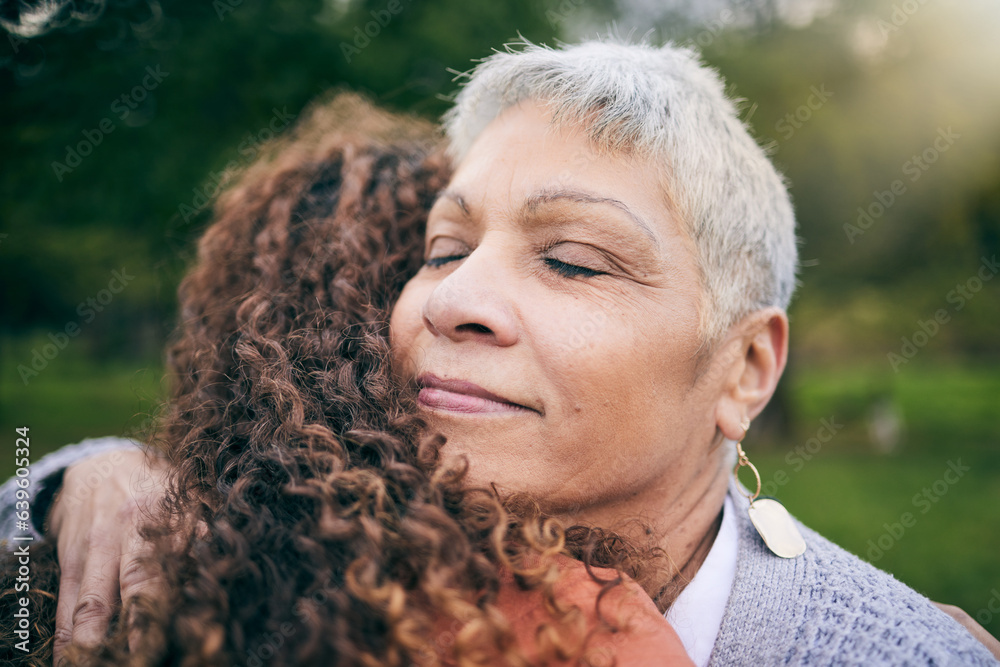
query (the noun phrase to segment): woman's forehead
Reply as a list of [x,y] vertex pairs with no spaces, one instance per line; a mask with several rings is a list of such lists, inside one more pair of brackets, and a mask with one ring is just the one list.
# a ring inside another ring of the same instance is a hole
[[618,201],[624,203],[632,215],[637,215],[638,200],[652,197],[662,205],[666,173],[658,161],[636,151],[611,150],[595,142],[583,121],[558,120],[540,103],[526,101],[505,110],[482,131],[464,157],[457,163],[447,192],[459,192],[467,202],[472,197],[503,191],[539,202],[552,198],[552,193],[577,191],[579,199]]

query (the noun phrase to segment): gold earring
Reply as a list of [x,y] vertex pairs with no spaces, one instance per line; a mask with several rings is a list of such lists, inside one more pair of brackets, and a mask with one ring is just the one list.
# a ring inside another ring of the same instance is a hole
[[[777,499],[768,497],[758,498],[762,487],[760,474],[755,466],[750,461],[742,447],[742,441],[746,436],[750,424],[748,420],[744,428],[744,435],[736,445],[738,458],[734,471],[737,490],[749,500],[748,513],[752,523],[766,545],[775,555],[785,558],[794,558],[805,552],[806,544],[793,520],[787,510]],[[745,493],[739,481],[738,473],[741,467],[749,467],[754,474],[758,486],[752,495]]]

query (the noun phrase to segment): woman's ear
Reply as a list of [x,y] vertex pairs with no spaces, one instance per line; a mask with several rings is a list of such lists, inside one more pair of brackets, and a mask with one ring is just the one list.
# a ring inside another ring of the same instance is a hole
[[743,437],[747,423],[760,413],[772,396],[787,362],[789,327],[787,315],[781,308],[771,307],[753,312],[733,327],[725,345],[730,346],[732,363],[723,383],[716,411],[717,425],[725,437],[737,441]]

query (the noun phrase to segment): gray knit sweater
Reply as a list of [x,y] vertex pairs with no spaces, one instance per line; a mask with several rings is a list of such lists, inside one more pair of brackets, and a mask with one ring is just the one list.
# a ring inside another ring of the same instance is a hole
[[808,546],[805,554],[791,560],[772,555],[758,535],[747,515],[748,500],[731,485],[730,492],[738,518],[738,560],[734,584],[709,664],[713,666],[734,665],[998,665],[988,650],[958,623],[935,607],[928,599],[882,571],[852,555],[796,521]]
[[[710,666],[749,665],[998,665],[987,649],[956,622],[935,607],[928,599],[799,523],[808,550],[795,560],[776,557],[766,548],[747,517],[748,500],[731,486],[738,526],[738,562],[734,584],[710,662]],[[33,463],[31,494],[50,493],[66,466],[88,456],[113,449],[138,447],[134,441],[116,438],[98,438],[63,447]],[[14,530],[14,479],[0,485],[0,540],[27,533]],[[39,538],[36,526],[30,532]]]

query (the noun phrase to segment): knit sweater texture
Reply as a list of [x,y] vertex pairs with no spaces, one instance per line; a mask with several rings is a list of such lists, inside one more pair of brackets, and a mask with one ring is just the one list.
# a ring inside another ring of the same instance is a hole
[[738,521],[738,560],[734,584],[709,664],[713,667],[741,665],[1000,665],[988,650],[962,626],[938,608],[930,600],[894,578],[834,544],[796,520],[807,546],[805,553],[789,560],[771,554],[748,517],[749,500],[738,491],[734,481],[730,486]]

